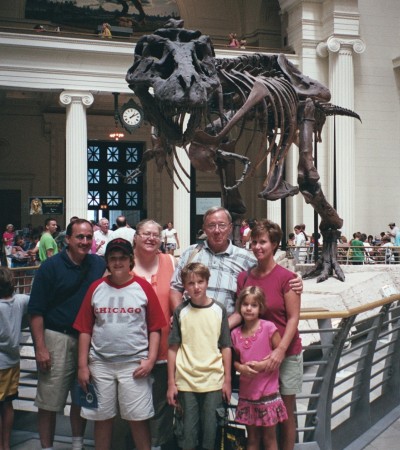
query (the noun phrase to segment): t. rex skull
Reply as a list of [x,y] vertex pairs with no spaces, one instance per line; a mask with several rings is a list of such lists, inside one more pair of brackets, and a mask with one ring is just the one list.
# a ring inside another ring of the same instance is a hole
[[[180,28],[164,28],[158,30],[152,35],[148,35],[139,40],[136,46],[133,66],[127,71],[126,80],[130,87],[140,99],[147,120],[158,129],[160,134],[166,136],[169,141],[179,144],[188,142],[195,129],[199,124],[208,101],[220,84],[214,62],[214,51],[210,38],[199,31],[193,31]],[[191,115],[186,131],[183,130],[184,117],[187,113]]]

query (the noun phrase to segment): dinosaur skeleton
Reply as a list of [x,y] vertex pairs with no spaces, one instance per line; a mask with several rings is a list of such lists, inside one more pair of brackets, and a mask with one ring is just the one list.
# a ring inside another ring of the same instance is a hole
[[[321,131],[327,116],[337,114],[361,119],[355,112],[328,103],[331,95],[327,87],[303,74],[283,55],[245,55],[230,59],[216,59],[210,38],[197,31],[183,29],[183,21],[170,20],[165,27],[141,39],[136,46],[133,66],[128,71],[126,80],[141,102],[146,118],[153,126],[153,149],[145,151],[142,163],[136,171],[127,174],[127,178],[134,178],[140,174],[146,161],[154,157],[159,171],[165,166],[170,175],[177,172],[172,163],[172,154],[176,154],[175,145],[186,149],[192,165],[199,170],[218,173],[225,207],[237,218],[247,210],[237,187],[262,166],[269,156],[269,169],[259,197],[268,200],[282,199],[301,192],[305,199],[321,217],[320,229],[324,239],[322,256],[316,265],[315,272],[320,275],[316,281],[324,281],[335,271],[337,277],[343,281],[344,275],[336,259],[336,244],[343,222],[334,209],[327,201],[322,191],[317,170],[313,162],[313,139],[321,142]],[[299,147],[298,186],[293,186],[283,179],[285,159],[293,143]],[[236,147],[244,145],[241,139],[249,128],[251,137],[244,152],[237,152]],[[250,147],[256,145],[257,149],[255,161],[251,161],[247,155]],[[242,175],[236,180],[235,161],[243,164]],[[190,116],[185,130],[183,125],[186,115]],[[170,158],[172,167],[166,162]]]

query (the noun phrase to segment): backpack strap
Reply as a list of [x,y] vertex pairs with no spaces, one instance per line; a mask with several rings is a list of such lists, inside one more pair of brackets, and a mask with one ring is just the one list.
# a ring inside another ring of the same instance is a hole
[[196,255],[198,253],[204,248],[204,244],[197,244],[195,248],[193,250],[189,256],[189,257],[185,265],[186,265],[190,264]]

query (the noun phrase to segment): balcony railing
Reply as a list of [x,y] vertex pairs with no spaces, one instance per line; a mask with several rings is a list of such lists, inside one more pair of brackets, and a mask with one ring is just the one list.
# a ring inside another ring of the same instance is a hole
[[[346,265],[357,263],[364,264],[400,264],[400,247],[391,246],[391,247],[374,246],[366,247],[362,247],[350,246],[342,244],[338,244],[337,253],[337,259],[339,264]],[[299,247],[288,247],[287,251],[286,251],[288,258],[294,259],[297,264],[311,264],[315,262],[315,252],[313,246],[301,246]],[[321,244],[318,248],[318,255],[321,256],[322,247]]]
[[[304,349],[304,372],[303,391],[296,399],[298,440],[296,450],[316,449],[325,450],[341,450],[368,431],[379,421],[400,406],[400,293],[352,309],[340,311],[331,311],[323,309],[302,309],[300,328],[305,341],[311,342],[308,335],[313,335],[313,342]],[[15,409],[35,411],[33,404],[36,391],[36,368],[32,342],[29,329],[25,327],[21,343],[21,364],[20,397],[15,403]],[[27,289],[28,283],[21,283],[19,289]],[[19,275],[27,281],[28,276]],[[68,414],[68,405],[64,413]]]

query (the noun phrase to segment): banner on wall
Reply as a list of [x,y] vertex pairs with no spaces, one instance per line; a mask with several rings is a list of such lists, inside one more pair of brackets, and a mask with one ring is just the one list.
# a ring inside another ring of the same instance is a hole
[[[37,20],[38,24],[34,28],[37,32],[48,31],[70,31],[74,32],[81,30],[86,32],[97,33],[103,24],[110,25],[111,32],[122,32],[121,28],[125,28],[132,33],[146,34],[162,27],[170,18],[179,19],[179,10],[175,0],[77,0],[73,1],[57,0],[26,0],[25,19]],[[41,21],[46,22],[41,25]]]
[[30,211],[30,215],[62,215],[64,212],[64,197],[30,197],[29,199]]

